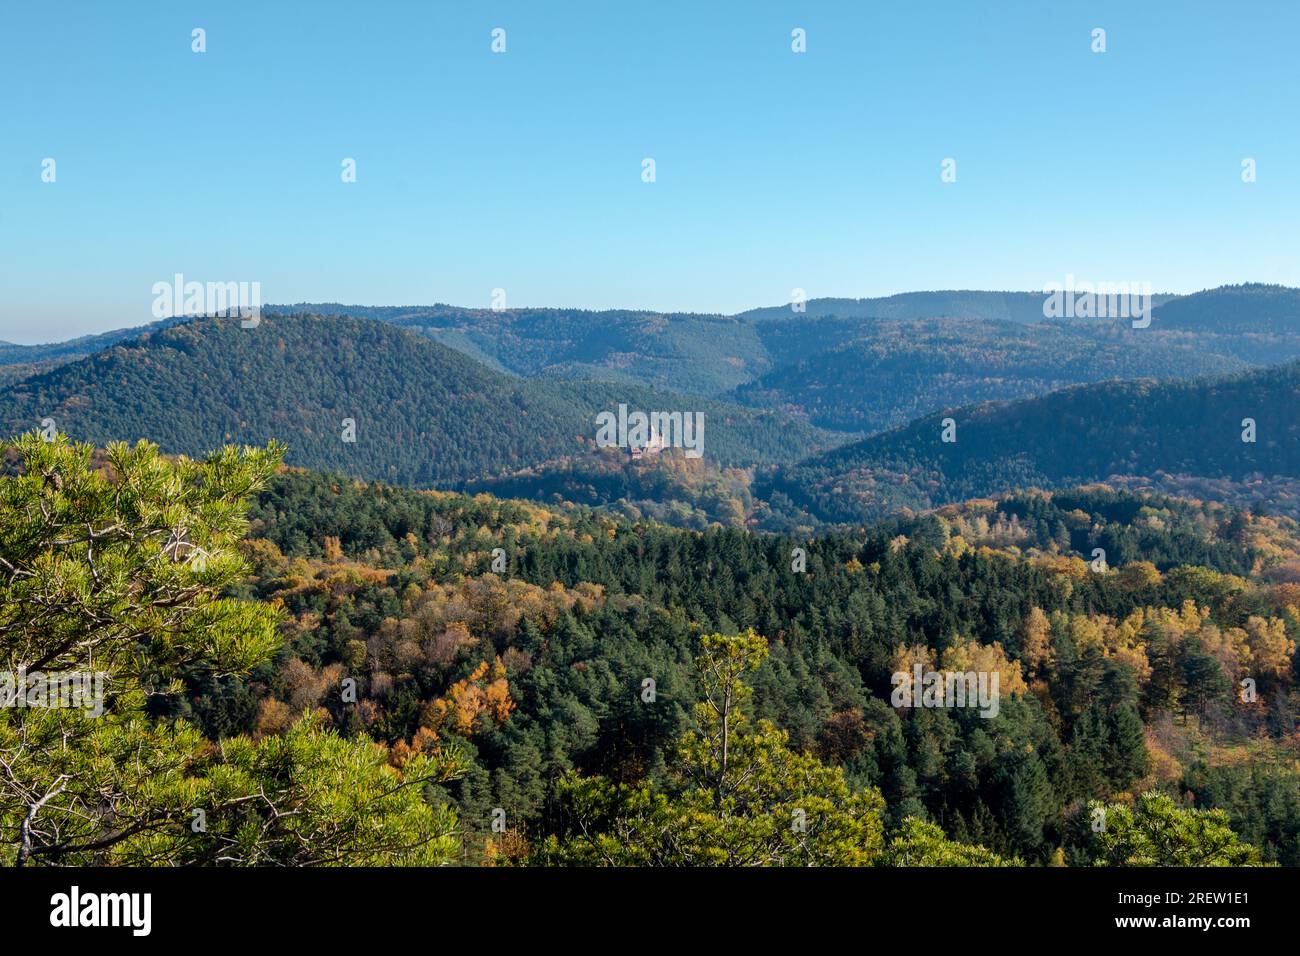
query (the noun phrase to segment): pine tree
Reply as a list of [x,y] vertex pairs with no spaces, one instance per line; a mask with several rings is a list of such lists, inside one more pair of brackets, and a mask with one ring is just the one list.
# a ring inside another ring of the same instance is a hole
[[743,709],[753,693],[743,679],[767,657],[766,641],[751,631],[735,636],[705,635],[697,665],[704,696],[696,708],[696,729],[685,733],[668,765],[663,789],[646,782],[633,786],[616,784],[604,778],[569,776],[560,790],[569,822],[563,834],[550,837],[535,851],[532,862],[539,865],[749,866],[754,865],[870,865],[880,858],[883,847],[882,799],[877,791],[850,791],[841,771],[789,750],[786,735],[764,720],[751,727]]
[[1234,866],[1257,865],[1261,862],[1259,850],[1241,840],[1229,827],[1227,813],[1221,810],[1200,810],[1179,808],[1170,796],[1156,792],[1141,794],[1134,805],[1092,803],[1090,812],[1103,811],[1103,826],[1095,838],[1095,866]]
[[185,676],[243,675],[272,658],[279,644],[273,607],[221,596],[247,570],[234,545],[245,530],[246,498],[264,484],[281,459],[283,448],[221,450],[201,461],[165,459],[148,443],[109,445],[102,463],[93,463],[91,447],[29,433],[0,449],[17,457],[17,473],[0,477],[0,661],[10,674],[88,674],[103,685],[83,707],[0,707],[0,859],[17,864],[226,864],[435,863],[447,860],[454,847],[455,814],[424,801],[422,786],[460,772],[453,754],[422,755],[398,770],[388,764],[385,752],[366,740],[347,741],[309,717],[280,737],[227,739],[215,748],[192,725],[146,715],[145,702],[177,696]]

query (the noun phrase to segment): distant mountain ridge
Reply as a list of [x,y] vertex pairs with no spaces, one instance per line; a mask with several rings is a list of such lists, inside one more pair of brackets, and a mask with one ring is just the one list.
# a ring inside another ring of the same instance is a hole
[[[1190,344],[1137,332],[1104,337],[1076,326],[1041,322],[1035,325],[988,321],[974,323],[950,319],[883,320],[843,342],[781,366],[736,389],[732,396],[742,404],[799,411],[820,427],[870,433],[891,429],[937,410],[984,401],[1032,397],[1071,385],[1114,379],[1183,377],[1224,373],[1244,369],[1248,363],[1236,357],[1197,352]],[[806,321],[806,338],[816,338],[816,326],[835,319]]]
[[[496,310],[448,305],[373,306],[307,302],[264,306],[264,313],[307,314],[369,318],[418,330],[444,333],[466,324],[478,329],[562,320],[573,329],[607,328],[628,320],[698,321],[707,323],[760,322],[791,318],[908,319],[954,318],[1036,324],[1044,320],[1042,291],[920,291],[873,298],[812,298],[797,313],[790,303],[751,309],[732,315],[708,313],[678,313],[649,310],[596,310],[557,307]],[[1156,294],[1152,297],[1162,323],[1174,328],[1196,327],[1221,331],[1279,331],[1278,321],[1289,331],[1300,332],[1300,290],[1278,285],[1251,283],[1210,289],[1187,295]],[[153,329],[186,320],[175,318],[35,346],[0,341],[0,365],[88,354]],[[541,364],[537,355],[531,355],[535,371]],[[568,347],[572,340],[564,340],[560,347]]]
[[[595,415],[626,402],[632,409],[705,413],[704,456],[726,464],[754,464],[792,459],[835,443],[835,437],[781,415],[633,385],[520,379],[501,374],[456,351],[389,324],[361,319],[265,315],[257,329],[242,329],[238,319],[200,319],[160,329],[12,385],[0,394],[0,426],[8,435],[30,429],[50,417],[69,435],[101,445],[112,439],[149,438],[170,452],[196,454],[225,443],[263,443],[275,437],[289,444],[291,463],[416,485],[448,485],[542,462],[595,445]],[[355,441],[344,440],[345,418],[355,423]]]
[[[303,465],[354,468],[359,476],[440,486],[513,475],[548,464],[527,486],[548,493],[575,487],[587,498],[616,492],[606,463],[585,457],[593,414],[625,402],[650,408],[708,411],[707,455],[720,466],[783,466],[790,472],[804,456],[974,403],[1032,398],[1077,384],[1149,378],[1174,379],[1223,374],[1300,358],[1300,290],[1250,283],[1159,301],[1149,328],[1133,329],[1128,321],[1044,321],[1042,293],[936,292],[857,300],[812,300],[804,314],[783,307],[728,316],[624,310],[526,309],[497,311],[444,305],[388,307],[316,305],[318,341],[267,305],[262,325],[287,333],[291,341],[281,358],[251,347],[265,338],[215,338],[192,330],[222,327],[222,320],[175,319],[47,346],[0,345],[0,422],[10,429],[31,428],[47,415],[97,441],[145,434],[172,450],[197,450],[202,443],[286,437]],[[342,406],[395,409],[391,416],[366,423],[360,434],[389,443],[388,449],[337,445],[338,421],[353,416]],[[881,500],[920,509],[937,498],[911,488]],[[697,512],[717,515],[716,497],[694,484],[688,490]],[[828,508],[810,499],[804,503],[819,515],[859,514],[859,507]],[[275,396],[270,405],[253,402],[248,393]],[[519,413],[497,422],[499,408],[517,408]],[[646,482],[638,477],[626,491],[639,494]],[[907,318],[924,313],[956,313],[947,317]]]
[[1293,288],[1255,283],[1220,287],[1189,296],[1179,297],[1159,306],[1155,318],[1164,329],[1188,329],[1221,333],[1229,332],[1274,334],[1300,332],[1300,297]]
[[0,365],[23,363],[33,363],[62,358],[79,358],[119,343],[135,338],[148,331],[183,322],[184,318],[169,318],[138,327],[130,327],[82,336],[61,342],[35,345],[20,345],[0,340]]
[[[1133,381],[1074,386],[1034,399],[980,404],[921,418],[906,426],[822,454],[782,470],[755,493],[782,493],[823,521],[865,521],[905,509],[916,511],[1018,488],[1054,488],[1105,480],[1112,476],[1186,475],[1238,481],[1252,477],[1291,479],[1300,474],[1300,362],[1219,377],[1172,381]],[[944,441],[945,430],[956,440]],[[1254,442],[1242,440],[1253,432]]]
[[[1183,377],[1221,372],[1300,357],[1300,326],[1264,322],[1269,308],[1300,312],[1299,290],[1257,284],[1212,290],[1183,297],[1156,294],[1153,326],[1135,331],[1127,320],[1047,320],[1042,292],[923,292],[871,299],[812,299],[797,313],[789,305],[753,310],[732,316],[617,310],[599,312],[571,309],[471,310],[452,306],[371,308],[324,304],[294,306],[323,314],[354,314],[397,324],[469,354],[494,368],[527,377],[551,376],[641,383],[804,414],[825,427],[853,430],[891,427],[912,416],[982,398],[1003,399],[1044,393],[1055,387],[1116,377]],[[996,348],[988,369],[971,368],[969,377],[890,381],[901,360],[917,354],[898,329],[908,321],[946,324],[946,345],[966,358]],[[1230,312],[1189,332],[1179,317],[1198,310]],[[847,357],[835,352],[857,340],[861,375],[835,367]],[[1053,347],[1061,347],[1054,369],[1042,370]],[[1034,363],[1035,375],[1021,376],[1017,364]],[[897,407],[878,410],[874,405],[881,398]],[[827,414],[831,402],[845,409]]]
[[631,310],[590,311],[577,309],[532,308],[508,310],[472,309],[441,305],[425,308],[356,307],[327,304],[299,304],[274,310],[369,318],[393,324],[469,354],[492,367],[526,377],[584,378],[632,382],[709,396],[721,395],[773,365],[755,328],[733,317],[697,314],[670,314]]
[[[888,319],[965,318],[1030,324],[1042,321],[1044,293],[1037,292],[953,290],[900,293],[892,296],[854,299],[848,298],[814,298],[802,303],[802,311],[798,313],[792,304],[757,308],[740,313],[738,317],[753,321],[768,321],[801,314],[809,318],[826,317]],[[1160,295],[1157,304],[1167,301],[1173,296]]]

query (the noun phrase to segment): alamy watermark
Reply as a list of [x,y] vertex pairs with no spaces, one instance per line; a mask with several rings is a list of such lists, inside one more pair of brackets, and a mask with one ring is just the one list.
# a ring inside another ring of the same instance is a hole
[[254,328],[260,323],[261,293],[259,281],[211,282],[185,281],[183,274],[177,272],[170,283],[163,281],[154,283],[151,290],[154,296],[152,314],[159,319],[186,316],[239,316],[243,328]]
[[55,672],[27,671],[24,666],[15,671],[0,672],[0,708],[69,709],[81,710],[91,717],[103,716],[104,708],[104,672],[75,671]]
[[981,717],[995,718],[999,711],[999,690],[1000,674],[996,671],[927,671],[919,662],[914,664],[912,672],[900,671],[893,673],[890,680],[894,687],[890,701],[895,708],[925,707],[930,708],[979,707]]
[[78,885],[73,885],[67,893],[56,893],[50,897],[51,912],[49,918],[50,926],[57,928],[95,927],[129,927],[136,938],[150,935],[151,925],[152,896],[149,892],[98,893],[81,891]]
[[1151,324],[1152,288],[1151,282],[1098,282],[1078,281],[1069,273],[1064,284],[1049,283],[1044,289],[1043,315],[1050,319],[1068,318],[1123,318],[1132,319],[1132,328],[1146,328]]
[[704,412],[628,411],[627,404],[619,404],[617,412],[603,411],[596,415],[597,434],[596,439],[598,447],[626,447],[634,453],[654,453],[669,447],[684,448],[686,458],[701,458],[703,453]]

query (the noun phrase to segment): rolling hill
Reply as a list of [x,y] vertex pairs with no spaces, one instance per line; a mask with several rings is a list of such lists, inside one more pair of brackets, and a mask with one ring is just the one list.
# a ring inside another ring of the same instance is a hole
[[1300,290],[1275,285],[1248,284],[1217,288],[1175,300],[1154,309],[1152,326],[1144,331],[1154,333],[1152,339],[1172,345],[1182,344],[1201,352],[1235,358],[1252,365],[1267,365],[1300,358]]
[[[1043,321],[1043,292],[1008,292],[963,290],[912,292],[877,298],[815,298],[804,303],[803,318],[828,317],[886,319],[960,318],[971,320],[990,320],[1031,324]],[[740,313],[738,317],[751,321],[766,321],[791,317],[793,311],[790,304],[755,309]],[[1158,304],[1171,300],[1173,296],[1157,295],[1153,300]]]
[[[797,411],[821,427],[850,431],[875,432],[897,427],[928,413],[975,402],[1030,397],[1075,384],[1121,378],[1180,377],[1224,373],[1246,367],[1240,359],[1197,352],[1192,346],[1133,335],[1126,340],[1099,340],[1072,327],[1040,323],[1036,325],[933,319],[879,322],[846,343],[819,351],[775,370],[735,390],[734,398],[744,404]],[[824,322],[841,329],[843,320],[824,319],[804,323],[814,330]]]
[[[497,311],[446,306],[365,307],[325,304],[309,310],[352,325],[346,340],[296,341],[290,351],[309,359],[284,369],[275,354],[243,351],[257,339],[230,338],[199,359],[185,342],[193,333],[164,334],[173,326],[198,327],[194,320],[171,320],[50,345],[0,345],[0,409],[7,423],[29,427],[57,407],[57,418],[101,439],[147,425],[178,448],[197,448],[192,438],[271,434],[292,421],[299,396],[310,396],[295,427],[296,453],[323,465],[334,465],[336,421],[373,415],[361,434],[393,443],[387,451],[347,446],[347,456],[364,474],[419,483],[480,479],[554,462],[586,488],[577,436],[591,433],[583,417],[626,398],[631,406],[711,409],[729,429],[711,432],[706,451],[722,465],[792,464],[815,447],[823,449],[966,404],[1040,396],[1069,385],[1115,379],[1196,377],[1300,358],[1300,290],[1257,284],[1225,287],[1161,302],[1148,329],[1112,321],[1043,322],[1041,293],[915,293],[881,299],[812,301],[808,313],[795,315],[784,307],[729,316],[552,308]],[[380,358],[374,369],[352,357],[342,367],[325,352],[353,356],[356,342],[374,337],[377,356],[406,352],[420,356],[412,365]],[[455,383],[457,395],[483,396],[481,414],[473,411],[476,399],[457,400],[487,440],[451,421],[444,381]],[[255,391],[276,382],[281,404],[266,409],[233,392],[247,379]],[[520,414],[502,425],[493,420],[494,408],[518,406]],[[400,341],[356,325],[368,321],[406,337]],[[78,404],[96,386],[114,401]],[[427,395],[412,385],[412,372],[432,383]],[[159,394],[187,395],[176,410]],[[198,414],[199,402],[213,402],[213,415]],[[346,416],[342,405],[360,405],[363,411]],[[392,423],[377,410],[392,404]],[[122,387],[102,385],[111,374]],[[237,358],[248,369],[226,367]],[[137,364],[149,372],[136,380]]]
[[369,318],[393,324],[462,351],[493,367],[525,377],[585,378],[606,381],[631,382],[707,396],[717,396],[771,368],[772,360],[753,326],[734,317],[619,310],[600,311],[554,308],[500,310],[463,308],[441,305],[429,307],[371,307],[330,304],[300,304],[275,308],[280,311]]
[[[1043,397],[1010,402],[973,405],[952,412],[956,441],[943,442],[943,414],[928,415],[906,426],[828,452],[780,472],[756,493],[783,493],[824,521],[860,521],[905,509],[918,510],[1016,488],[1048,488],[1099,481],[1114,476],[1184,475],[1238,481],[1257,476],[1287,480],[1300,474],[1300,425],[1294,411],[1300,407],[1300,366],[1300,362],[1222,377],[1174,381],[1109,382],[1068,388]],[[1243,442],[1244,420],[1255,422],[1255,442]]]
[[[201,319],[165,328],[8,386],[0,398],[0,429],[9,434],[27,430],[49,417],[71,436],[101,444],[114,439],[150,438],[168,452],[196,454],[226,442],[261,443],[276,437],[288,443],[292,463],[417,485],[454,483],[546,461],[595,444],[595,415],[625,402],[633,409],[705,413],[704,455],[727,465],[785,461],[834,443],[834,437],[780,415],[631,385],[586,381],[525,380],[499,373],[447,347],[391,325],[359,319],[267,315],[257,329],[241,329],[238,320]],[[355,421],[355,442],[343,441],[343,419]]]
[[0,340],[0,366],[51,364],[83,357],[137,337],[150,331],[176,324],[183,319],[171,318],[141,326],[119,329],[97,334],[83,336],[61,342],[33,345],[21,345]]
[[1277,285],[1253,283],[1221,287],[1177,299],[1157,307],[1153,321],[1159,328],[1221,333],[1300,334],[1300,290]]

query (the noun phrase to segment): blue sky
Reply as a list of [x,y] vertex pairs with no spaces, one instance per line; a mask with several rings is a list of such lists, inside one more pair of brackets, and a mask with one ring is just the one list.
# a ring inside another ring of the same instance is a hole
[[[862,296],[941,288],[1038,289],[1055,280],[1143,281],[1176,293],[1242,280],[1300,284],[1300,77],[1292,45],[1300,27],[1300,3],[1160,2],[610,2],[109,2],[6,4],[0,14],[0,340],[39,342],[151,321],[152,285],[179,272],[196,281],[260,281],[264,301],[488,305],[494,288],[505,288],[509,304],[729,312],[786,301],[796,286],[815,296]],[[356,158],[357,183],[339,181],[343,158]],[[507,53],[490,52],[492,28],[506,29]],[[791,53],[790,31],[807,30],[807,53]],[[191,53],[192,28],[206,29],[207,53]],[[1092,28],[1107,30],[1105,54],[1090,52]],[[1256,159],[1258,182],[1241,182],[1241,160]],[[642,158],[655,158],[657,182],[641,182]],[[940,182],[944,158],[957,160],[957,182]],[[41,182],[43,158],[56,159],[57,182]]]

